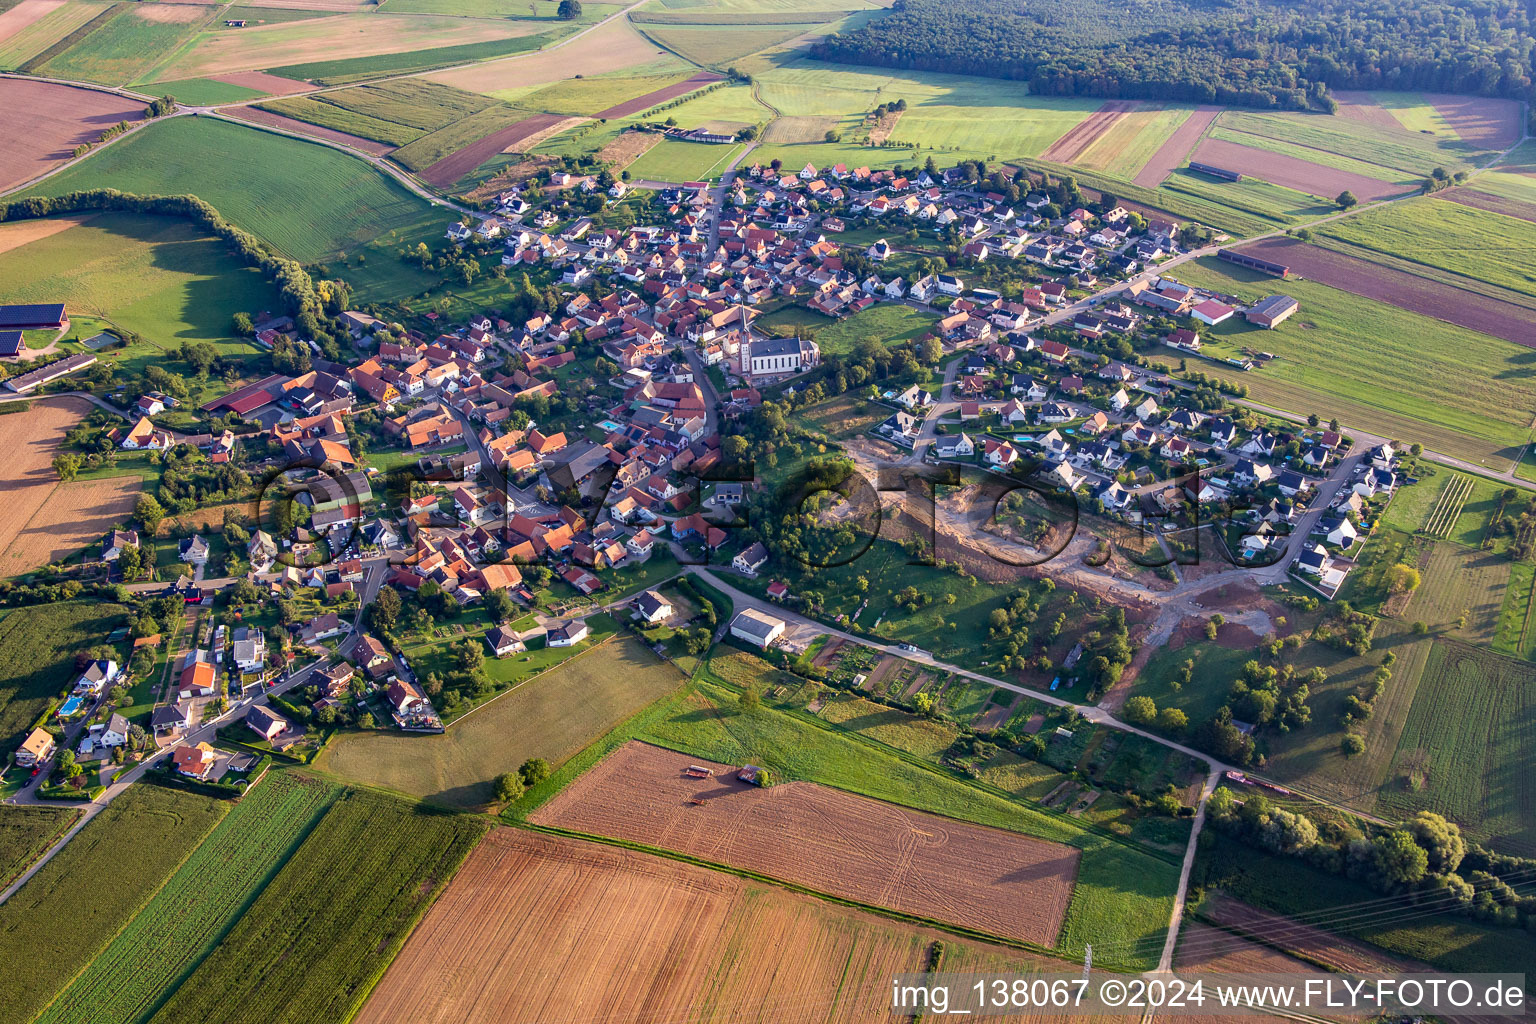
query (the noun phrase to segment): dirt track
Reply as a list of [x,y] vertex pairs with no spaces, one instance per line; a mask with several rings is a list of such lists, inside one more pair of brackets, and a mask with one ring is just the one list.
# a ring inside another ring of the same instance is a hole
[[1468,293],[1452,286],[1356,258],[1325,248],[1279,237],[1242,247],[1242,251],[1287,264],[1293,272],[1312,280],[1536,349],[1536,312],[1518,305]]
[[1302,192],[1330,199],[1346,190],[1351,191],[1362,203],[1405,194],[1412,189],[1263,149],[1216,139],[1207,138],[1201,142],[1194,155],[1200,161]]
[[1043,159],[1059,163],[1071,163],[1089,146],[1108,130],[1128,112],[1137,108],[1138,103],[1134,101],[1111,100],[1106,102],[1096,111],[1056,140],[1042,155]]
[[1222,107],[1202,106],[1196,109],[1156,152],[1133,180],[1134,185],[1149,188],[1157,188],[1172,170],[1184,164],[1190,151],[1210,125],[1221,112]]
[[[1080,853],[1074,848],[910,810],[809,783],[787,782],[764,790],[736,781],[734,769],[633,741],[588,772],[531,817],[536,823],[642,842],[804,885],[834,895],[1045,945],[1054,943],[1070,899]],[[716,769],[716,777],[697,781],[681,773],[692,762]]]

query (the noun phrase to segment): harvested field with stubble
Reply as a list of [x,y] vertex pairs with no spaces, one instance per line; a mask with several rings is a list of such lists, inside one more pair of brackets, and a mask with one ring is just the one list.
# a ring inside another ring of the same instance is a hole
[[1184,165],[1190,152],[1223,109],[1215,106],[1201,106],[1194,111],[1153,155],[1146,164],[1134,177],[1133,183],[1142,187],[1157,188],[1172,170]]
[[597,75],[637,67],[661,60],[681,66],[681,61],[637,32],[626,19],[618,18],[567,43],[535,53],[514,56],[435,73],[428,80],[492,96],[505,91],[515,96],[515,90],[561,81],[577,75]]
[[1206,138],[1195,150],[1194,157],[1199,161],[1323,198],[1333,198],[1348,189],[1363,203],[1405,194],[1410,190],[1398,185],[1275,152],[1220,139]]
[[1065,164],[1075,161],[1079,155],[1109,130],[1129,112],[1138,109],[1139,103],[1135,101],[1112,100],[1106,102],[1095,112],[1061,136],[1043,153],[1043,159]]
[[355,1024],[426,1020],[447,1024],[500,1024],[537,1005],[542,1024],[612,1021],[729,1021],[733,1024],[769,1024],[812,1019],[830,1024],[889,1020],[890,980],[897,973],[921,970],[934,941],[943,940],[947,958],[990,963],[997,969],[1065,969],[1064,965],[1002,947],[958,942],[951,936],[721,873],[632,850],[503,828],[488,834],[417,929],[359,1013]]
[[539,824],[640,842],[785,880],[836,896],[1043,945],[1054,945],[1071,897],[1081,852],[1073,848],[903,808],[810,783],[791,782],[763,789],[736,781],[733,767],[708,763],[716,778],[696,781],[681,773],[693,760],[688,755],[630,741],[530,816]]
[[[50,496],[61,486],[50,462],[60,449],[65,435],[91,408],[81,399],[58,398],[34,401],[27,413],[0,416],[0,449],[8,453],[6,477],[0,484],[3,507],[0,511],[0,576],[9,576],[46,563],[54,557],[61,540],[43,532],[40,526],[64,522],[51,507]],[[105,480],[84,483],[87,489],[100,482],[116,488],[121,481]],[[98,497],[111,501],[110,494],[104,490]],[[74,543],[70,550],[83,546],[84,540]],[[80,501],[75,501],[76,514],[80,509]],[[136,490],[138,478],[130,478]]]
[[[129,519],[142,486],[139,476],[125,475],[61,483],[51,491],[43,505],[11,538],[0,555],[0,577],[15,575],[72,555],[99,539],[112,527]],[[52,475],[51,465],[45,474]]]
[[73,148],[83,143],[95,141],[104,130],[124,120],[133,122],[142,118],[144,103],[98,91],[42,82],[8,78],[0,80],[0,131],[8,141],[0,150],[0,191],[19,185],[71,159]]
[[1346,291],[1529,347],[1536,347],[1536,315],[1521,306],[1482,296],[1474,302],[1466,291],[1437,281],[1290,238],[1273,238],[1242,247],[1242,251],[1287,265],[1295,274]]

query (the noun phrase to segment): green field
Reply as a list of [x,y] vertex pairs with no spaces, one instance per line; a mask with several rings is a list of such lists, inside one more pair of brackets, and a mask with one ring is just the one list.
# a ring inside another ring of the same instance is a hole
[[511,55],[539,49],[563,35],[566,31],[552,30],[541,34],[387,54],[311,62],[268,69],[275,74],[296,80],[310,80],[327,85],[344,84],[392,74],[404,74]]
[[1525,767],[1536,754],[1531,714],[1536,705],[1536,666],[1451,641],[1435,641],[1410,714],[1396,749],[1391,776],[1378,799],[1383,812],[1406,818],[1419,810],[1432,810],[1458,822],[1467,832],[1506,852],[1525,855],[1536,842],[1536,795]]
[[395,146],[402,146],[419,138],[425,133],[420,129],[348,110],[313,98],[300,96],[272,100],[259,104],[258,108],[318,126]]
[[198,106],[237,102],[261,97],[268,94],[258,90],[209,79],[196,78],[177,81],[156,83],[152,91],[158,94],[169,94],[180,103]]
[[[684,80],[688,76],[678,73],[632,76],[625,74],[613,74],[567,80],[527,92],[518,98],[517,105],[530,110],[571,115],[593,116],[604,110]],[[682,107],[667,111],[667,117],[678,117],[679,124],[692,125],[678,116]]]
[[1312,282],[1275,280],[1211,258],[1180,266],[1174,274],[1180,281],[1252,300],[1281,288],[1301,302],[1300,312],[1276,331],[1260,329],[1237,317],[1201,333],[1214,356],[1233,355],[1243,346],[1259,347],[1280,357],[1249,373],[1215,371],[1250,388],[1252,398],[1301,414],[1337,415],[1344,422],[1451,454],[1483,459],[1523,444],[1536,406],[1536,376],[1524,347]]
[[1499,615],[1493,647],[1496,651],[1527,660],[1536,659],[1536,630],[1527,625],[1534,617],[1531,603],[1536,597],[1536,566],[1524,562],[1510,563],[1508,582]]
[[433,810],[381,794],[351,789],[342,795],[216,948],[151,1019],[162,1024],[188,1024],[285,1021],[289,1024],[331,1024],[351,1018],[415,925],[489,826],[484,818]]
[[0,806],[0,888],[7,886],[68,829],[79,816],[79,811],[73,808],[19,806],[7,804]]
[[[1218,121],[1207,133],[1207,138],[1239,144],[1376,180],[1404,186],[1415,185],[1422,176],[1401,169],[1388,167],[1351,156],[1326,151],[1313,147],[1293,144],[1281,138],[1235,130],[1225,127]],[[1361,148],[1355,152],[1369,152]]]
[[1367,250],[1536,297],[1536,224],[1491,212],[1427,198],[1395,204],[1331,223],[1321,233]]
[[[1245,136],[1233,140],[1348,170],[1357,170],[1357,161],[1375,169],[1366,176],[1392,181],[1412,182],[1427,175],[1437,165],[1455,172],[1486,153],[1453,135],[1439,137],[1405,129],[1385,128],[1350,119],[1313,114],[1227,110],[1218,117],[1215,127]],[[1343,165],[1330,162],[1336,159],[1347,161]]]
[[719,175],[741,149],[743,145],[717,145],[664,139],[624,168],[632,180],[656,180],[674,182],[710,179]]
[[835,440],[845,440],[858,436],[871,429],[890,416],[892,409],[872,402],[852,391],[812,406],[804,407],[797,412],[797,418],[806,429],[826,435]]
[[14,70],[77,31],[107,10],[113,4],[81,0],[75,0],[47,13],[0,43],[0,70]]
[[45,709],[49,699],[63,696],[77,675],[74,665],[74,654],[104,642],[105,637],[124,622],[124,607],[92,599],[28,606],[7,611],[0,620],[0,747],[9,752],[15,748]]
[[777,24],[769,26],[701,25],[667,25],[643,24],[636,26],[658,44],[701,66],[722,67],[745,56],[786,42],[814,28],[814,23],[799,24]]
[[823,355],[851,353],[860,341],[871,340],[890,345],[911,342],[934,327],[935,316],[897,303],[878,303],[843,319],[836,320],[798,306],[788,306],[760,318],[757,322],[760,329],[788,336],[798,329],[816,341]]
[[151,17],[133,4],[121,4],[111,17],[100,20],[81,40],[34,69],[43,75],[121,86],[136,80],[191,38],[211,16],[213,9],[188,11],[194,20],[161,20]]
[[148,1020],[163,999],[202,962],[321,817],[338,792],[337,787],[298,775],[273,773],[238,803],[164,886],[37,1020],[41,1022],[90,1022],[108,1019],[123,1024]]
[[[111,187],[130,192],[161,194],[192,193],[215,206],[224,216],[302,262],[321,260],[355,248],[377,251],[378,259],[393,261],[392,248],[423,233],[440,234],[442,218],[427,203],[361,160],[322,146],[217,119],[180,117],[154,124],[45,182],[33,192],[57,196],[81,188]],[[229,153],[242,154],[239,160],[227,159]]]
[[1240,183],[1217,181],[1185,167],[1173,170],[1158,191],[1219,204],[1283,224],[1316,218],[1337,211],[1333,205],[1319,202],[1314,196],[1246,176]]
[[[529,757],[542,757],[554,764],[561,763],[628,716],[677,688],[683,679],[675,668],[659,661],[635,640],[613,640],[499,697],[459,721],[440,736],[406,736],[393,733],[350,734],[334,739],[317,761],[317,767],[337,775],[454,806],[477,807],[490,803],[494,776],[515,769]],[[489,660],[487,668],[516,664],[517,654],[501,662]]]
[[694,128],[707,123],[754,125],[767,121],[773,113],[756,99],[750,86],[732,85],[710,91],[667,111],[667,117],[675,118],[681,127]]
[[1421,93],[1403,92],[1373,91],[1371,97],[1398,120],[1408,132],[1425,133],[1443,137],[1454,142],[1459,136],[1451,126],[1432,104]]
[[1155,109],[1133,111],[1123,116],[1081,153],[1075,163],[1127,179],[1133,179],[1162,145],[1189,117],[1193,111],[1188,107],[1168,107],[1161,104],[1151,104]]
[[1471,184],[1472,190],[1529,204],[1536,205],[1536,178],[1529,174],[1492,170],[1479,174]]
[[411,170],[420,171],[485,136],[524,119],[528,113],[503,104],[495,104],[421,137],[391,154],[391,159]]
[[[1129,968],[1156,962],[1166,927],[1178,870],[1172,863],[1088,829],[1075,819],[1042,810],[960,780],[933,765],[894,756],[869,741],[766,707],[750,714],[738,711],[733,690],[703,681],[636,721],[632,736],[726,764],[755,763],[771,768],[777,778],[816,782],[898,804],[1073,845],[1083,851],[1078,880],[1057,947],[1070,955],[1080,955],[1085,942],[1117,946],[1112,962]],[[604,746],[628,737],[609,736]],[[588,752],[581,761],[594,760],[598,752]]]
[[384,120],[426,132],[439,129],[494,105],[494,100],[448,86],[419,80],[401,80],[325,93],[316,97],[317,101],[376,119]]
[[28,1022],[78,973],[151,898],[224,816],[231,805],[225,801],[141,783],[117,798],[0,908],[0,949],[9,964],[27,963],[27,970],[11,972],[5,1001],[0,1001],[0,1022]]
[[0,254],[0,276],[15,284],[6,293],[13,302],[65,301],[71,312],[100,318],[141,336],[142,344],[124,351],[103,353],[102,357],[141,374],[145,362],[164,358],[186,341],[218,342],[223,356],[256,355],[261,351],[253,344],[232,334],[231,317],[240,310],[253,314],[277,307],[277,293],[258,270],[240,264],[225,241],[206,235],[179,218],[108,212],[96,215],[87,222]]

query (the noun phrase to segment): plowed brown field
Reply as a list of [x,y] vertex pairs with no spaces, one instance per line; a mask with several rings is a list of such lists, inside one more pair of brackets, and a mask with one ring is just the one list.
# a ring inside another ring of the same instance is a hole
[[312,91],[319,88],[311,83],[290,79],[260,71],[246,71],[218,76],[215,80],[276,95],[284,95]]
[[1290,266],[1292,272],[1315,281],[1536,349],[1536,317],[1529,308],[1466,292],[1453,286],[1360,259],[1316,245],[1309,245],[1293,239],[1274,238],[1242,247],[1242,251]]
[[1522,138],[1521,121],[1523,108],[1519,102],[1512,100],[1452,94],[1427,94],[1426,98],[1464,141],[1489,149],[1503,150],[1512,146]]
[[1043,159],[1060,163],[1070,163],[1128,112],[1137,108],[1138,104],[1134,101],[1111,100],[1106,102],[1096,111],[1056,140],[1043,154]]
[[1001,946],[955,942],[954,937],[664,858],[572,839],[503,828],[486,836],[410,938],[356,1018],[357,1024],[430,1021],[434,1024],[492,1024],[529,1019],[545,1024],[706,1021],[735,1024],[890,1021],[890,987],[893,974],[921,970],[933,940],[944,940],[947,962],[985,961],[995,969],[1066,968]]
[[1380,105],[1369,92],[1361,91],[1335,90],[1332,94],[1338,103],[1337,114],[1355,120],[1378,127],[1401,131],[1403,126],[1390,112]]
[[1327,964],[1342,972],[1413,972],[1429,970],[1428,965],[1407,958],[1397,957],[1311,926],[1224,896],[1217,896],[1202,906],[1202,914],[1218,924],[1246,933],[1263,937],[1267,942],[1302,955],[1315,962]]
[[0,136],[7,140],[0,148],[0,190],[16,186],[70,159],[75,146],[96,140],[105,129],[122,121],[136,122],[143,116],[144,102],[87,89],[12,78],[0,79]]
[[450,186],[482,164],[501,152],[513,150],[526,140],[545,132],[570,119],[557,114],[538,114],[495,131],[474,141],[436,162],[421,172],[420,177],[428,183],[441,188]]
[[1410,190],[1401,186],[1263,149],[1207,137],[1194,152],[1197,160],[1302,192],[1330,199],[1347,190],[1352,192],[1362,203],[1404,194]]
[[1156,152],[1133,180],[1136,185],[1149,188],[1157,188],[1172,170],[1183,165],[1190,151],[1210,125],[1221,112],[1222,108],[1213,106],[1201,106],[1196,109]]
[[[1080,856],[1076,849],[1004,831],[922,813],[810,783],[789,782],[762,789],[736,781],[733,768],[694,761],[684,754],[630,741],[532,815],[539,824],[642,842],[789,881],[837,896],[1044,945],[1054,944],[1069,902]],[[681,773],[692,762],[716,769],[713,779],[695,780]]]

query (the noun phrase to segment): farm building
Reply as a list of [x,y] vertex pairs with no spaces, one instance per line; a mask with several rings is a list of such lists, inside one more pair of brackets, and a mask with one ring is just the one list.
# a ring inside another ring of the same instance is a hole
[[64,304],[56,303],[53,304],[12,304],[0,305],[0,329],[13,330],[44,329],[56,329],[62,327],[67,321]]
[[10,390],[19,394],[26,394],[45,384],[64,376],[95,364],[98,358],[92,353],[75,353],[41,367],[8,379],[5,383]]
[[1282,278],[1289,277],[1289,267],[1285,265],[1263,259],[1229,249],[1223,248],[1218,251],[1218,258],[1251,269]]
[[1299,302],[1290,296],[1280,295],[1272,295],[1266,297],[1248,309],[1245,315],[1248,322],[1271,330],[1299,310]]
[[733,636],[765,649],[781,636],[787,627],[785,622],[754,609],[746,609],[738,615],[731,625],[731,632]]
[[1243,177],[1241,173],[1231,170],[1195,161],[1191,161],[1188,166],[1190,170],[1213,177],[1232,182],[1239,182]]
[[6,330],[0,332],[0,358],[14,358],[23,354],[27,350],[22,330]]
[[1191,315],[1196,319],[1211,326],[1215,326],[1229,319],[1235,312],[1235,308],[1212,299],[1200,303],[1193,308]]

